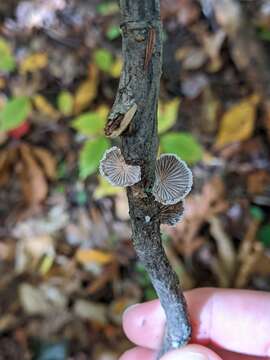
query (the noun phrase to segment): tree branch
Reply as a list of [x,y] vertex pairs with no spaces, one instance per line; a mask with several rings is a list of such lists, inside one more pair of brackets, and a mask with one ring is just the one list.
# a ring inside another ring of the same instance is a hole
[[133,165],[140,165],[142,173],[142,181],[134,186],[128,188],[127,192],[129,204],[134,246],[140,260],[146,268],[166,314],[167,324],[162,347],[159,357],[170,349],[181,347],[189,341],[191,334],[191,328],[187,313],[186,304],[176,275],[169,263],[163,248],[161,239],[159,214],[160,208],[159,204],[155,201],[151,191],[155,178],[155,165],[158,146],[157,123],[157,107],[162,60],[162,30],[160,18],[160,9],[159,0],[120,0],[120,4],[122,19],[123,49],[124,65],[115,102],[109,118],[110,127],[115,122],[119,122],[130,108],[136,104],[137,110],[128,128],[122,135],[122,150],[126,163]]

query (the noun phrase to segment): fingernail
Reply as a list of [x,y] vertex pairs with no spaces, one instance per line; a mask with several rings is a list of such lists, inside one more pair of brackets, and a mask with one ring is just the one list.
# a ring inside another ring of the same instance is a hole
[[184,352],[177,358],[180,360],[209,360],[207,359],[209,358],[204,355],[199,353],[191,352]]

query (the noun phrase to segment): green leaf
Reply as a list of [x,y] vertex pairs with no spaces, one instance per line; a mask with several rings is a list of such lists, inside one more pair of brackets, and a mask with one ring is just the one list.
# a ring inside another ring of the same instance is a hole
[[136,273],[137,271],[137,280],[139,284],[143,287],[147,287],[151,285],[151,282],[149,276],[141,262],[137,262],[135,268]]
[[68,173],[68,167],[65,161],[63,161],[59,163],[57,169],[57,179],[65,179],[63,178],[67,177]]
[[114,40],[118,38],[121,34],[121,32],[119,26],[115,25],[111,25],[107,30],[106,33],[106,37],[110,40]]
[[14,70],[16,66],[15,61],[12,56],[8,55],[3,56],[0,50],[0,69],[1,71],[10,72]]
[[161,101],[159,102],[158,109],[158,133],[160,134],[165,132],[172,127],[175,123],[177,119],[177,118],[180,102],[178,98],[172,100],[165,103]]
[[201,160],[203,155],[203,150],[201,146],[193,136],[189,133],[170,133],[162,136],[160,141],[161,145],[162,152],[170,153],[174,153],[189,164],[193,164]]
[[145,273],[145,269],[141,262],[137,261],[135,265],[135,271],[139,273],[143,274]]
[[105,1],[97,5],[97,12],[102,15],[104,16],[113,15],[119,12],[119,7],[116,1],[109,1],[105,2]]
[[264,221],[265,215],[263,211],[260,207],[254,206],[253,205],[250,209],[250,213],[253,218],[261,222]]
[[99,49],[94,52],[94,60],[99,69],[105,72],[109,72],[111,67],[113,64],[113,57],[111,53],[108,50],[104,49]]
[[7,102],[1,110],[0,113],[0,131],[6,132],[7,131],[17,128],[20,124],[26,120],[29,115],[31,111],[31,105],[30,101],[28,97],[18,97],[12,99]]
[[67,116],[71,115],[73,110],[74,100],[72,94],[69,92],[64,90],[59,93],[57,99],[57,105],[60,112],[66,116]]
[[80,190],[78,191],[77,191],[75,195],[76,203],[80,206],[84,206],[86,204],[88,199],[87,194],[85,191],[81,190]]
[[110,144],[110,142],[105,137],[101,137],[96,139],[87,141],[84,145],[80,152],[79,166],[80,172],[80,176],[83,180],[84,179],[88,176],[96,172],[97,168],[98,170],[99,163],[105,151],[109,148]]
[[65,192],[65,186],[62,184],[59,185],[54,188],[54,189],[57,193],[64,194]]
[[148,301],[153,300],[157,298],[157,295],[155,290],[152,286],[148,286],[150,287],[146,288],[144,292],[145,298]]
[[0,37],[0,71],[10,72],[14,70],[16,66],[16,63],[11,51],[11,49],[9,45],[6,41],[5,39]]
[[83,135],[96,135],[103,134],[103,130],[105,125],[106,119],[106,117],[100,116],[102,115],[96,112],[87,112],[75,118],[72,122],[72,127],[77,130],[77,131]]
[[140,286],[145,288],[150,285],[150,281],[148,277],[146,276],[140,275],[139,277],[138,275],[137,282],[138,282]]
[[265,224],[267,225],[262,226],[258,232],[258,239],[262,242],[265,247],[270,247],[270,224]]
[[266,28],[262,28],[258,29],[258,34],[261,39],[265,41],[270,41],[270,31]]

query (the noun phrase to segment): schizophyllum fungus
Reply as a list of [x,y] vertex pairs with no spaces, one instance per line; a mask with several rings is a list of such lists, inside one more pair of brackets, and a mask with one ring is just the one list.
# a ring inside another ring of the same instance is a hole
[[179,222],[182,220],[184,213],[185,208],[184,207],[184,200],[181,201],[173,205],[161,205],[160,208],[160,222],[167,225],[174,226]]
[[113,186],[122,186],[124,187],[131,186],[137,183],[141,180],[141,170],[139,166],[134,166],[126,164],[123,156],[120,149],[115,146],[105,152],[103,157],[100,163],[100,167],[99,168],[101,175],[105,177]]
[[[164,224],[174,225],[182,219],[184,211],[184,206],[183,199],[187,196],[191,189],[193,181],[192,180],[192,173],[184,161],[180,159],[174,154],[162,154],[156,163],[155,180],[152,192],[156,201],[160,203],[160,222]],[[106,151],[100,163],[100,173],[114,186],[121,186],[126,187],[131,186],[141,181],[141,171],[140,166],[127,165],[126,163],[120,149],[115,146]]]
[[175,204],[184,199],[190,191],[193,183],[192,178],[192,172],[188,167],[185,162],[180,159],[174,154],[162,154],[156,163],[156,177],[154,185],[152,192],[156,200],[162,204],[166,205]]

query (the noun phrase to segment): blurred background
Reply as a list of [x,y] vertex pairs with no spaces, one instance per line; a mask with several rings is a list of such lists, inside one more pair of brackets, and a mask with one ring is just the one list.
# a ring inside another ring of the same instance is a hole
[[[117,1],[111,0],[9,0],[0,2],[0,298],[0,359],[73,360],[116,360],[121,352],[131,346],[121,330],[121,314],[128,305],[157,297],[148,277],[135,255],[132,245],[126,196],[122,188],[112,188],[98,173],[98,164],[105,150],[116,143],[104,137],[103,130],[107,115],[113,103],[122,66],[121,51],[120,16]],[[162,234],[167,254],[177,273],[185,290],[203,286],[246,288],[270,291],[270,156],[269,152],[270,130],[270,114],[266,95],[269,85],[270,62],[259,62],[256,56],[270,54],[270,1],[217,1],[218,7],[213,6],[212,0],[161,0],[164,29],[164,59],[158,117],[161,152],[175,152],[190,165],[194,175],[194,187],[186,202],[185,219],[175,227],[162,227]],[[248,32],[244,24],[249,19]]]

